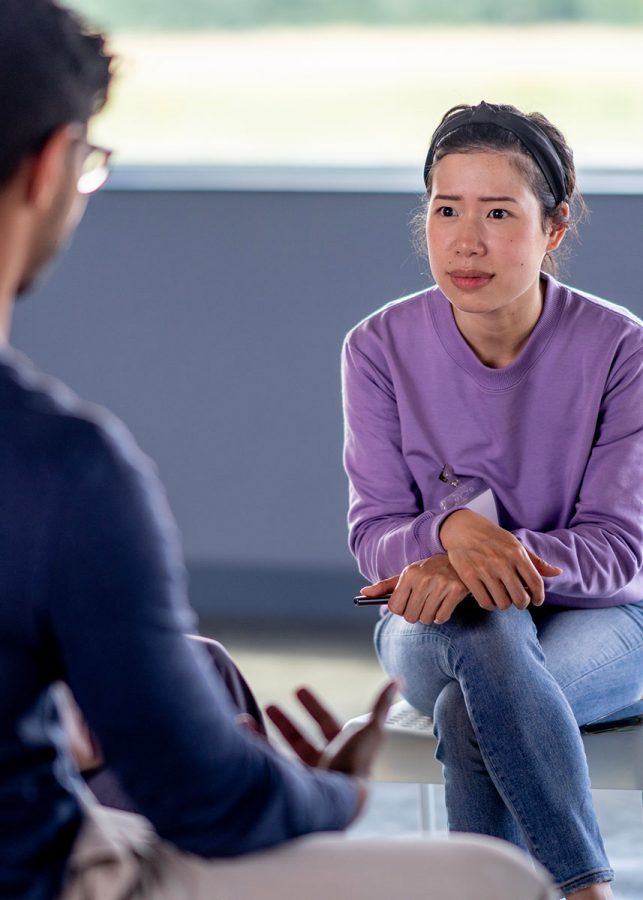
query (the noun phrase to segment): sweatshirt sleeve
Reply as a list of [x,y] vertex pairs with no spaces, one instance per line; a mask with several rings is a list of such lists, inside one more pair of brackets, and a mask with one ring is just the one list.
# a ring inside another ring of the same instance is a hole
[[115,448],[96,427],[83,421],[78,427],[86,433],[69,441],[69,477],[61,487],[57,508],[51,510],[38,580],[43,610],[67,681],[122,785],[161,836],[183,850],[203,856],[230,856],[257,850],[306,833],[345,828],[357,809],[357,791],[351,778],[335,773],[318,772],[276,754],[262,739],[235,725],[234,713],[222,683],[184,633],[192,620],[185,594],[183,565],[176,529],[154,472],[127,434],[120,435]]
[[525,546],[547,561],[564,569],[560,576],[546,580],[547,589],[563,597],[608,598],[623,590],[640,572],[643,565],[643,350],[638,350],[614,368],[609,378],[600,408],[595,439],[581,485],[575,510],[568,527],[541,533],[523,528],[512,532]]
[[349,481],[349,545],[358,562],[361,573],[374,582],[400,573],[408,564],[444,551],[439,540],[439,530],[442,522],[450,512],[437,514],[423,509],[420,492],[404,457],[399,415],[393,382],[387,372],[377,367],[355,346],[350,334],[343,347],[342,372],[344,422],[344,465]]

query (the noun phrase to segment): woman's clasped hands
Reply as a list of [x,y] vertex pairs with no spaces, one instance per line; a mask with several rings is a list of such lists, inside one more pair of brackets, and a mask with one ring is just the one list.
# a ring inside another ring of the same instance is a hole
[[526,548],[514,535],[472,510],[462,509],[454,512],[444,520],[440,532],[440,540],[446,552],[409,564],[400,575],[384,580],[362,590],[366,596],[376,597],[391,593],[388,605],[390,611],[401,616],[410,623],[441,624],[448,621],[456,607],[468,596],[472,596],[481,608],[488,611],[509,609],[512,605],[524,610],[530,603],[539,606],[544,602],[545,593],[543,579],[555,577],[563,572],[560,568],[548,563]]

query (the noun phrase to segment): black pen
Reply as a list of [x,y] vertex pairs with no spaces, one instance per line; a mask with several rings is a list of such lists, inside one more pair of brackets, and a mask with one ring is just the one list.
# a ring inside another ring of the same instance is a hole
[[381,597],[375,598],[369,598],[361,594],[354,597],[353,601],[356,606],[386,605],[391,595],[387,594]]
[[[358,595],[353,598],[353,601],[356,606],[374,606],[387,604],[392,594],[388,594],[378,598],[369,598],[363,595]],[[474,600],[472,593],[468,593],[464,599],[467,600]]]

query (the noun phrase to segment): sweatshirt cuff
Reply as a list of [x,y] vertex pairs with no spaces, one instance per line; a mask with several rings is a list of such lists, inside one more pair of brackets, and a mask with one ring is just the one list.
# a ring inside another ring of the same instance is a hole
[[447,552],[441,543],[439,535],[442,524],[450,514],[467,507],[463,505],[455,507],[439,514],[428,512],[421,514],[415,521],[413,529],[413,535],[419,546],[420,552],[419,558],[426,558]]

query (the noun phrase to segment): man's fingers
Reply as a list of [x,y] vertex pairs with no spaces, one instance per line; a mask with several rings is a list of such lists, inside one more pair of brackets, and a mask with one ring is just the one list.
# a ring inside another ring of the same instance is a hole
[[316,765],[321,755],[319,750],[312,745],[299,729],[281,709],[274,705],[269,705],[266,709],[266,713],[270,719],[285,739],[302,761],[312,766]]
[[401,684],[399,680],[393,679],[383,686],[375,700],[372,708],[370,720],[371,723],[377,723],[378,726],[383,727],[390,708],[398,691],[400,690]]
[[325,738],[329,741],[334,739],[341,730],[341,725],[328,710],[308,688],[302,687],[295,692],[298,699],[320,728]]

